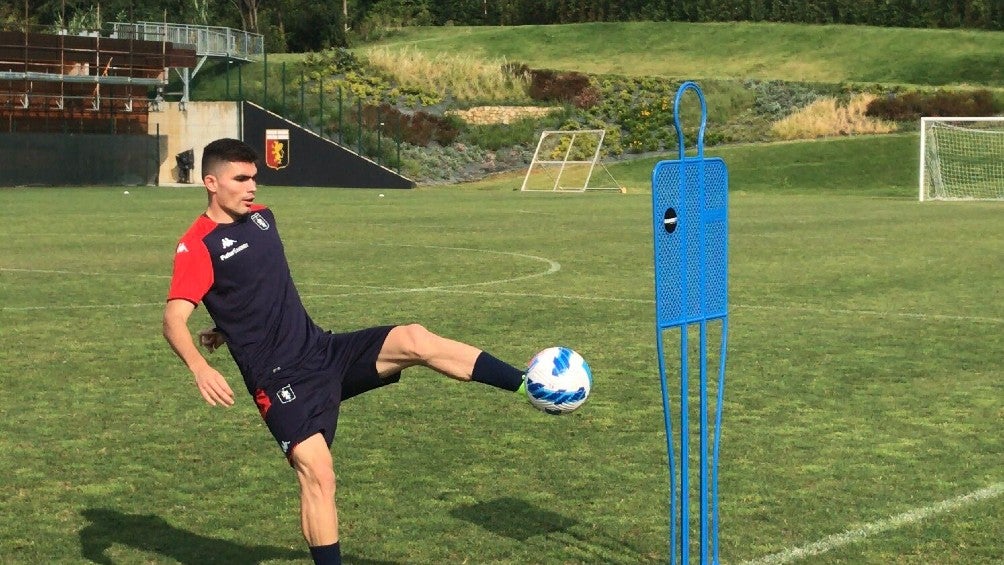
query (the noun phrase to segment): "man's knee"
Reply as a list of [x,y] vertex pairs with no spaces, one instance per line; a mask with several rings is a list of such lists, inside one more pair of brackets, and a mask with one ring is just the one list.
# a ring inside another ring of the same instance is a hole
[[414,323],[399,327],[400,333],[398,343],[400,354],[407,360],[417,361],[428,359],[432,353],[436,336],[420,324]]
[[294,449],[292,460],[303,493],[307,495],[329,497],[334,496],[335,486],[335,475],[330,452],[322,436],[318,434],[303,442]]

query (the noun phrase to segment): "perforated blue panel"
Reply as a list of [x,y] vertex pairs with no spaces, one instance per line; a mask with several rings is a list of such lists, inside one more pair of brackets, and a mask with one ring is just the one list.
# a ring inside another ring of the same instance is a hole
[[[715,158],[704,159],[703,142],[708,110],[704,97],[697,83],[686,82],[678,89],[674,104],[674,124],[677,135],[679,160],[658,162],[652,173],[653,226],[656,298],[656,338],[666,433],[670,486],[670,565],[689,565],[691,529],[699,530],[699,560],[702,565],[718,565],[718,466],[728,330],[727,302],[728,226],[728,175],[724,162]],[[701,111],[695,157],[685,157],[685,139],[680,117],[681,97],[691,89],[700,101]],[[675,326],[680,328],[678,405],[674,407],[667,377],[663,336],[666,329]],[[696,425],[691,425],[689,404],[691,396],[688,336],[693,325],[699,332],[698,388],[699,409]],[[708,320],[721,320],[721,341],[718,356],[717,390],[713,407],[709,402],[709,381]],[[699,465],[699,482],[694,490],[689,467],[693,458]],[[694,497],[700,502],[695,521],[691,519],[691,508]],[[690,439],[695,431],[700,435],[695,452]],[[674,430],[671,414],[675,408],[680,425]],[[715,412],[713,429],[711,423],[711,409]]]
[[728,200],[728,172],[722,159],[686,157],[682,160],[662,161],[653,169],[653,216],[657,325],[663,328],[725,316],[727,312]]

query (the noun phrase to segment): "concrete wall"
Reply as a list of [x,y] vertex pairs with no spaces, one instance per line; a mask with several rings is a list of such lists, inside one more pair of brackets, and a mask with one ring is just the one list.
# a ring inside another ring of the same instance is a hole
[[161,102],[159,111],[150,111],[149,116],[149,133],[153,135],[159,133],[162,139],[159,155],[159,184],[164,185],[177,184],[180,178],[176,160],[177,153],[193,148],[195,155],[195,167],[191,174],[191,184],[201,185],[201,159],[202,149],[213,140],[226,137],[233,138],[241,138],[241,128],[239,102],[186,102],[183,107],[180,102]]

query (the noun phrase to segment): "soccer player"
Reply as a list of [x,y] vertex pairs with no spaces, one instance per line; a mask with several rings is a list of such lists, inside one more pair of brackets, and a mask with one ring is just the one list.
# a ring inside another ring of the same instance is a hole
[[225,342],[264,421],[296,474],[300,488],[302,531],[316,564],[341,564],[333,462],[330,449],[335,433],[340,402],[359,394],[398,381],[402,370],[419,364],[461,381],[477,381],[510,391],[524,391],[524,372],[473,346],[436,335],[418,324],[375,327],[347,333],[328,333],[316,325],[305,310],[291,276],[273,211],[256,202],[257,153],[243,141],[222,138],[205,146],[201,168],[209,204],[178,242],[163,321],[164,338],[192,373],[198,390],[209,405],[234,405],[234,393],[225,378],[201,354],[186,323],[197,305],[203,302],[216,327],[199,332],[199,341],[210,353]]

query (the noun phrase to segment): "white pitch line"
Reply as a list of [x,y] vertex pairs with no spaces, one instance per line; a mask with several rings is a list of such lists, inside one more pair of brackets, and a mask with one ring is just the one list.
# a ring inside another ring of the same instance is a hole
[[744,562],[740,565],[781,565],[822,554],[840,547],[861,541],[877,534],[919,522],[935,515],[947,513],[987,500],[995,498],[1004,493],[1004,483],[996,483],[982,489],[928,506],[915,509],[841,533],[828,536],[818,541],[801,547],[790,549],[754,560]]
[[[496,284],[505,284],[550,275],[560,271],[561,266],[558,262],[544,257],[522,253],[471,248],[428,245],[392,244],[373,243],[374,246],[411,247],[457,251],[470,251],[529,259],[548,264],[546,270],[519,276],[500,279],[494,279],[472,283],[462,283],[412,288],[374,287],[361,287],[364,288],[375,289],[376,293],[445,291],[455,289]],[[303,286],[344,287],[349,285],[322,283],[308,283],[297,283]],[[355,295],[360,293],[351,293]]]

